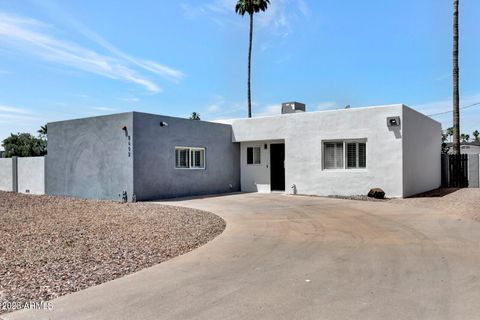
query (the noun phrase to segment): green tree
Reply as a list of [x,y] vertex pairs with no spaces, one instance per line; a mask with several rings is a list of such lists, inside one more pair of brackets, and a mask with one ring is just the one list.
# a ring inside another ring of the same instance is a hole
[[479,140],[480,142],[479,135],[480,137],[480,132],[477,130],[476,129],[473,133],[474,141],[478,142]]
[[2,142],[2,146],[4,147],[5,151],[5,157],[9,158],[14,156],[25,157],[42,156],[47,153],[47,141],[41,137],[35,137],[28,133],[19,133],[15,134],[12,134]]
[[191,120],[201,120],[200,118],[200,114],[196,112],[192,112],[191,116],[190,117]]
[[470,138],[471,137],[467,134],[462,133],[461,136],[461,141],[464,142],[468,142]]
[[454,37],[453,42],[453,140],[452,153],[459,155],[460,153],[460,120],[459,97],[459,0],[454,0],[454,12],[453,33]]
[[250,119],[252,115],[251,108],[251,58],[253,39],[253,19],[254,13],[262,12],[266,11],[270,2],[269,0],[238,0],[235,9],[236,13],[242,16],[248,14],[250,18],[249,46],[248,55],[248,112],[248,116]]

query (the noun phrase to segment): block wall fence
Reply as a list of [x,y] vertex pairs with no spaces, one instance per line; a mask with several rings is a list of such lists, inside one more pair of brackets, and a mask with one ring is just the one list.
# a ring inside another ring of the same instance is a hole
[[10,191],[31,194],[45,194],[45,157],[13,157],[11,158],[4,158],[0,159],[0,191]]

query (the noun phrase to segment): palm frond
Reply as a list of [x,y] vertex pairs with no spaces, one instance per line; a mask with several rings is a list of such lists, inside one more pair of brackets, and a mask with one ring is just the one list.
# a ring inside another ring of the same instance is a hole
[[252,14],[262,11],[266,11],[270,2],[269,0],[238,0],[236,4],[235,9],[236,13],[237,13],[243,16],[247,13],[251,15]]

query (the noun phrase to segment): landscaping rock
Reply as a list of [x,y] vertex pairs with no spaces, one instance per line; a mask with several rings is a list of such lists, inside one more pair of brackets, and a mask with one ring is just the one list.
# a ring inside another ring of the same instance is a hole
[[385,197],[385,192],[380,188],[374,188],[369,191],[368,196],[369,197],[377,199],[384,199]]
[[[185,253],[208,242],[222,232],[226,226],[224,220],[213,214],[199,210],[147,203],[123,204],[111,201],[91,201],[65,197],[29,195],[0,191],[0,302],[24,303],[34,301],[45,301],[117,278],[156,264]],[[0,310],[0,314],[13,310]]]
[[349,200],[365,201],[376,202],[380,202],[389,200],[385,198],[383,199],[376,199],[372,197],[368,197],[367,195],[351,195],[347,196],[335,195],[330,195],[327,197],[331,198]]

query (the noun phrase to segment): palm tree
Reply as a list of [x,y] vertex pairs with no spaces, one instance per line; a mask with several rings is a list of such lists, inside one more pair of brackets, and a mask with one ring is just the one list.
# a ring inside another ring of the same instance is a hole
[[459,102],[459,40],[459,22],[458,24],[459,16],[459,0],[454,0],[454,21],[453,26],[454,30],[453,53],[453,144],[452,148],[453,154],[460,155],[460,125]]
[[42,126],[41,126],[39,130],[37,132],[41,135],[46,136],[47,134],[47,124],[46,124]]
[[190,117],[191,120],[201,120],[200,118],[200,114],[196,112],[192,112],[191,116]]
[[462,133],[461,136],[461,141],[464,142],[468,142],[470,138],[471,137],[467,134]]
[[450,127],[446,129],[446,132],[449,137],[450,137],[450,142],[451,140],[452,135],[453,137],[453,127]]
[[480,132],[477,130],[476,129],[473,133],[474,140],[477,142],[479,141]]
[[446,143],[444,142],[448,141],[448,133],[446,131],[442,131],[441,135],[442,139],[442,143]]
[[253,37],[253,14],[262,11],[266,11],[270,2],[269,0],[238,0],[236,5],[235,10],[239,15],[243,16],[248,12],[250,19],[249,47],[248,56],[248,116],[250,119],[252,115],[251,108],[251,57]]

